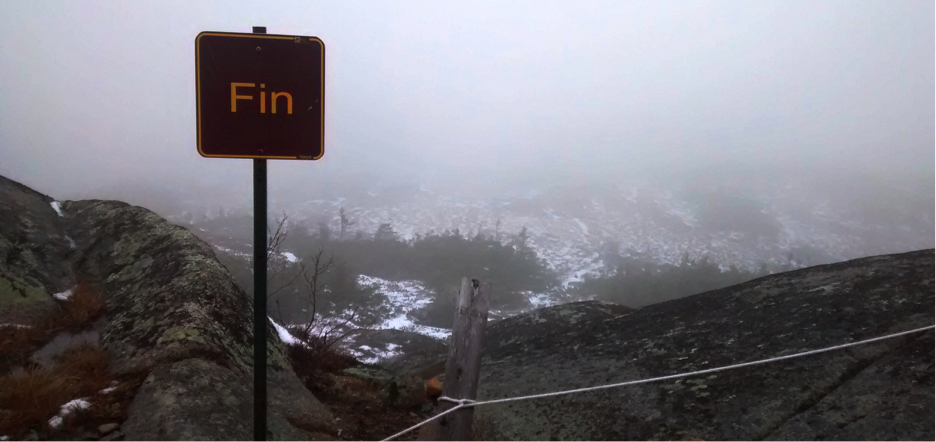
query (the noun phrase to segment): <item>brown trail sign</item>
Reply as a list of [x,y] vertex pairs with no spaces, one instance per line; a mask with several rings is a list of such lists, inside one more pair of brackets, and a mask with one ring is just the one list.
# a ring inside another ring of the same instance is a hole
[[202,32],[196,38],[197,141],[199,154],[206,157],[239,158],[291,159],[315,160],[323,156],[324,138],[324,44],[317,37],[238,33]]
[[211,158],[253,158],[254,172],[254,440],[267,440],[266,427],[267,391],[266,387],[267,319],[266,309],[267,159],[317,160],[324,154],[324,82],[325,50],[323,42],[315,37],[276,35],[266,35],[266,27],[253,27],[253,34],[241,33],[203,32],[195,38],[197,126],[197,148],[200,155]]

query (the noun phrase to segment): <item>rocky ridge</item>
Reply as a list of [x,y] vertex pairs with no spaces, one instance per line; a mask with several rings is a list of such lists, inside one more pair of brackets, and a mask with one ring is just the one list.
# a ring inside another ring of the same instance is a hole
[[[768,276],[735,286],[629,311],[612,304],[585,302],[555,306],[492,323],[486,333],[478,399],[485,400],[573,389],[694,371],[837,345],[934,324],[934,250],[924,250],[905,254],[877,256]],[[930,440],[934,438],[934,336],[932,331],[821,354],[695,377],[539,399],[480,406],[475,411],[476,434],[484,439],[507,440],[756,440],[765,439],[902,440]],[[434,359],[421,353],[418,358],[398,357],[387,365],[399,371],[418,371],[445,360],[439,352]]]
[[[134,397],[120,431],[130,440],[220,439],[239,440],[252,438],[252,303],[216,258],[210,246],[182,227],[173,225],[147,209],[113,201],[71,201],[62,203],[0,176],[0,322],[12,320],[28,312],[55,306],[53,294],[72,288],[78,280],[89,281],[103,292],[107,308],[100,340],[113,359],[112,370],[118,373],[142,373],[148,375]],[[319,440],[335,438],[336,426],[330,411],[305,389],[288,364],[284,346],[271,324],[268,329],[268,435],[270,439]]]

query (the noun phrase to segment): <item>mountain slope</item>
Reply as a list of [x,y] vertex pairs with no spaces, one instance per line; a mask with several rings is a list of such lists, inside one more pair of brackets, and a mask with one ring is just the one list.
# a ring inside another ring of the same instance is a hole
[[[617,311],[605,303],[587,302],[555,306],[492,323],[486,334],[478,396],[479,401],[587,387],[700,370],[836,345],[934,324],[934,250],[859,259],[768,276],[739,285],[629,311]],[[483,438],[503,440],[632,440],[663,439],[756,440],[765,438],[846,439],[933,439],[933,331],[827,353],[685,379],[478,407],[475,412],[476,429]]]

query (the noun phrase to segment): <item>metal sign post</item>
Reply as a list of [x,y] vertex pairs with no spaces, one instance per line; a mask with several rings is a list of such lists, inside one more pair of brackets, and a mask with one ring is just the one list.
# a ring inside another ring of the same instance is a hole
[[325,50],[323,42],[315,37],[280,35],[266,35],[266,27],[253,27],[253,34],[239,33],[202,32],[195,39],[196,72],[197,144],[199,154],[208,158],[253,158],[254,259],[254,440],[267,440],[267,298],[267,159],[316,160],[324,155],[324,74]]
[[254,420],[255,424],[254,439],[260,441],[266,440],[266,389],[267,320],[266,307],[267,252],[266,235],[267,192],[267,170],[266,159],[253,159],[254,222],[254,393]]
[[[253,163],[254,237],[254,441],[266,441],[267,401],[267,379],[266,372],[267,338],[266,340],[267,324],[266,303],[267,279],[267,166],[265,158],[254,158]],[[267,28],[256,26],[252,29],[255,34],[265,34]]]

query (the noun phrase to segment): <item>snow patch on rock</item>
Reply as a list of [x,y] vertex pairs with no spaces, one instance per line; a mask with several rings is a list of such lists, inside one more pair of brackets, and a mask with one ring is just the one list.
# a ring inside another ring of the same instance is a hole
[[273,325],[276,330],[281,341],[288,345],[304,345],[304,343],[290,334],[288,330],[284,327],[275,322],[272,318],[268,317],[268,318]]
[[51,206],[60,217],[64,217],[64,216],[60,208],[60,203],[57,201],[52,201],[50,204]]
[[74,288],[66,290],[66,291],[54,294],[53,297],[59,300],[64,301],[68,300],[73,293]]

